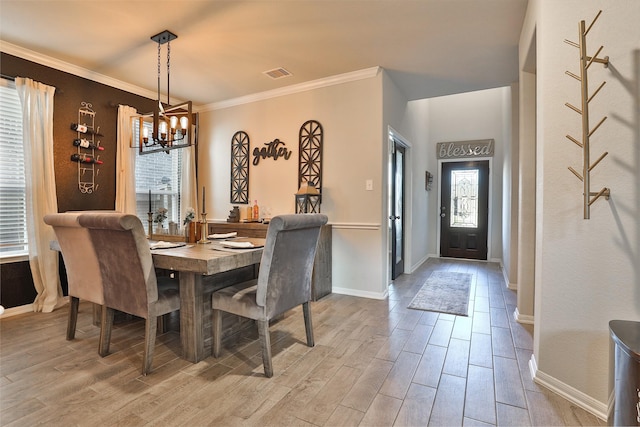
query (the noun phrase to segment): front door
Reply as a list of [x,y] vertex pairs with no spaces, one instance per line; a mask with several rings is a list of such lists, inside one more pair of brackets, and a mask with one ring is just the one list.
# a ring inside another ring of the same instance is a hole
[[394,149],[392,161],[391,208],[389,217],[391,232],[391,257],[392,279],[395,279],[404,272],[404,212],[404,179],[405,149],[400,145],[396,143]]
[[488,212],[489,160],[484,161],[452,162],[442,163],[441,196],[440,214],[441,218],[441,240],[440,251],[442,257],[465,258],[483,260],[487,260]]

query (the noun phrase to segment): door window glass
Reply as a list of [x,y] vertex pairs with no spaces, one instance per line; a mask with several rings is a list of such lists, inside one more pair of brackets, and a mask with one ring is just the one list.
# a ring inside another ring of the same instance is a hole
[[451,170],[451,188],[450,227],[478,228],[478,183],[479,169],[470,169],[468,170]]

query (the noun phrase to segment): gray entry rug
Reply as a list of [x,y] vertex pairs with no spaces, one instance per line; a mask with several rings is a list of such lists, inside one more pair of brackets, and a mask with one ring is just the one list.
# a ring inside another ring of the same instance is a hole
[[464,316],[468,316],[468,308],[470,288],[472,279],[472,275],[468,273],[464,273],[437,271],[432,273],[407,308],[445,313]]

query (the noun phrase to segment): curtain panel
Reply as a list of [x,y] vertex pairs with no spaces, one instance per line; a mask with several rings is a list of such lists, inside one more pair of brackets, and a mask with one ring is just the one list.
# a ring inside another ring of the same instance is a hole
[[132,128],[132,116],[137,115],[137,110],[132,107],[124,105],[119,105],[118,112],[117,140],[116,167],[116,191],[115,210],[124,213],[136,215],[136,191],[135,178],[136,150],[131,148]]
[[65,303],[62,292],[58,271],[58,252],[50,250],[50,242],[56,239],[53,229],[42,221],[45,214],[58,212],[55,181],[53,143],[53,116],[55,88],[29,79],[17,77],[15,81],[22,108],[26,191],[27,225],[29,261],[37,296],[33,304],[33,311],[50,312]]

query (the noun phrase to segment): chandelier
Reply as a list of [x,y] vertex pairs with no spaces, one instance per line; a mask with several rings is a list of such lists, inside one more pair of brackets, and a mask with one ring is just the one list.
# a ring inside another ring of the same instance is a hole
[[[170,42],[176,39],[178,35],[166,30],[151,37],[153,41],[157,43],[158,50],[157,75],[157,84],[158,90],[157,105],[153,112],[136,116],[138,120],[138,129],[139,141],[138,146],[140,155],[164,151],[168,154],[169,150],[195,145],[195,141],[192,142],[192,102],[188,101],[175,105],[170,105],[170,55],[171,51]],[[161,84],[161,48],[165,43],[167,47],[167,104],[162,103],[160,94]]]

